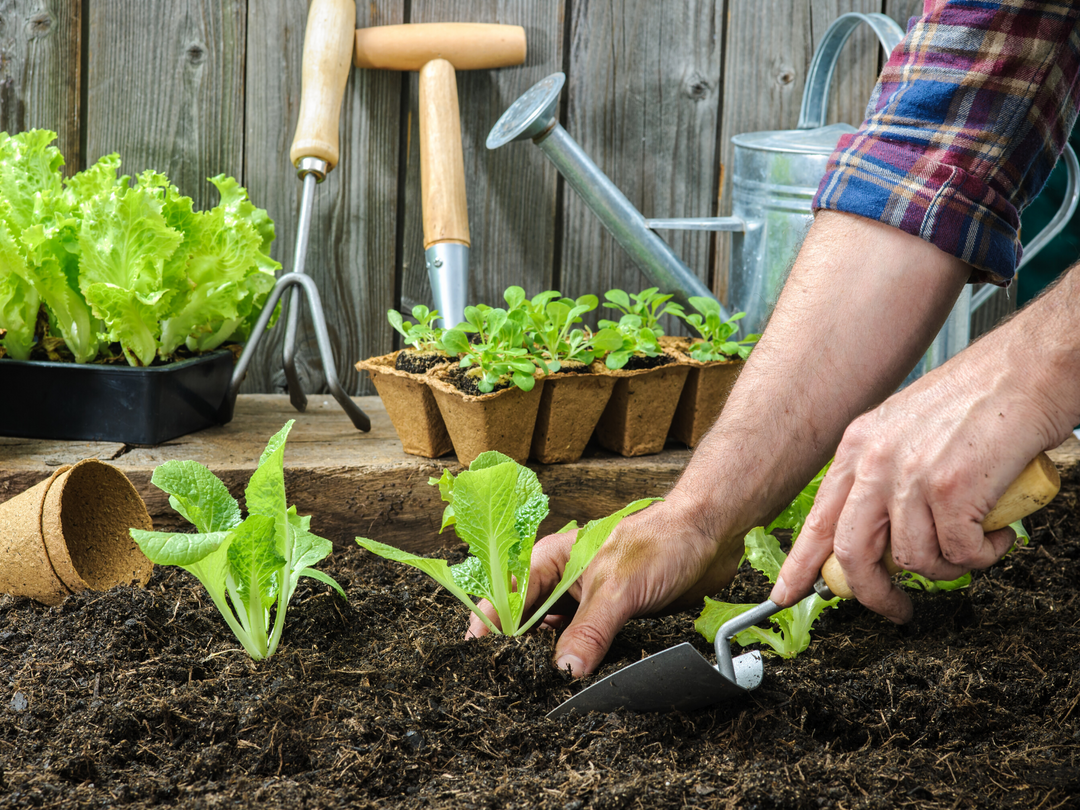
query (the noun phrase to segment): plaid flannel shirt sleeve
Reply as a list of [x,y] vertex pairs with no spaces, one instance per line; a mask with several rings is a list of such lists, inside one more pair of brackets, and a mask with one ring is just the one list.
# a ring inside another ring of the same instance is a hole
[[845,212],[880,221],[924,239],[973,266],[972,281],[1010,282],[1022,252],[1019,239],[1019,212],[1038,194],[1061,152],[1075,121],[1080,93],[1080,1],[1038,2],[1031,0],[927,0],[925,16],[913,20],[902,43],[891,53],[867,109],[867,118],[856,133],[841,138],[818,189],[812,208]]

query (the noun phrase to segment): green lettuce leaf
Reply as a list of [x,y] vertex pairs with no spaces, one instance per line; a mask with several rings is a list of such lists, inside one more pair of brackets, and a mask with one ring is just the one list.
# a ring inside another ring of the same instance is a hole
[[344,590],[331,577],[311,567],[332,553],[332,543],[310,532],[311,517],[300,515],[286,503],[284,480],[284,447],[294,421],[290,420],[269,442],[245,491],[249,515],[242,519],[239,507],[224,485],[211,471],[194,461],[169,461],[155,469],[151,482],[170,495],[170,504],[199,530],[200,534],[157,533],[131,529],[131,534],[145,554],[155,563],[180,566],[198,578],[250,657],[258,661],[275,653],[282,635],[288,606],[300,577],[305,576],[327,583],[344,597]]

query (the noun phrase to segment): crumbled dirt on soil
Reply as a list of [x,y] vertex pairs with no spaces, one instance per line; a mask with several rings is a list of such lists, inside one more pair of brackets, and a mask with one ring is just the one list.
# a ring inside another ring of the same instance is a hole
[[[767,658],[765,682],[745,700],[690,714],[592,714],[551,721],[544,714],[581,687],[550,667],[555,636],[548,631],[518,639],[464,640],[465,610],[423,574],[354,549],[339,550],[322,567],[346,587],[348,602],[309,578],[300,582],[279,654],[257,665],[243,654],[194,578],[176,569],[158,568],[149,586],[73,596],[56,608],[0,596],[0,808],[180,807],[543,808],[562,810],[633,808],[1071,808],[1080,806],[1080,601],[1080,546],[1075,479],[1046,511],[1028,519],[1034,543],[980,576],[968,591],[918,596],[915,622],[901,629],[849,602],[825,614],[809,650],[792,661]],[[691,614],[629,623],[600,674],[689,639],[708,655],[710,646],[693,633]],[[767,592],[755,573],[745,569],[725,597],[759,602]]]

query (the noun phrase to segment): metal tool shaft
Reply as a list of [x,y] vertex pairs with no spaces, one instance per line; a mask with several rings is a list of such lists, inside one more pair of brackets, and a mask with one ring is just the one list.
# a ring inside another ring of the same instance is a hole
[[[283,299],[283,307],[286,311],[286,327],[283,346],[283,363],[291,404],[302,413],[306,408],[307,401],[296,368],[295,359],[296,353],[295,348],[300,309],[298,297],[299,291],[290,288],[285,291]],[[293,273],[304,274],[315,188],[319,180],[319,174],[314,171],[309,171],[303,174],[303,186],[296,241],[294,252]]]
[[[550,128],[534,140],[572,187],[639,268],[663,291],[672,293],[679,303],[689,307],[687,298],[695,296],[714,298],[712,292],[673,251],[669,245],[649,228],[644,217],[629,200],[597,166],[557,121]],[[721,315],[727,320],[728,313]]]

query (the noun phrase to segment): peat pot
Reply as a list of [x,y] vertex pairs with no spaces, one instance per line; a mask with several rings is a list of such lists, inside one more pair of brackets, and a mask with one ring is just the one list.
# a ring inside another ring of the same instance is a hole
[[368,372],[396,431],[405,453],[428,458],[436,458],[451,452],[453,446],[432,391],[427,382],[426,375],[399,370],[394,365],[400,352],[396,351],[389,354],[356,362],[356,368]]
[[233,353],[225,349],[165,365],[138,368],[129,366],[28,361],[0,359],[0,435],[29,438],[122,442],[128,444],[154,445],[231,419],[232,409],[225,406],[233,371]]
[[532,390],[527,392],[513,386],[487,394],[473,395],[465,394],[456,387],[450,378],[451,366],[433,368],[428,374],[428,380],[460,464],[467,467],[480,454],[489,450],[496,450],[524,465],[528,457],[544,384],[539,378]]

